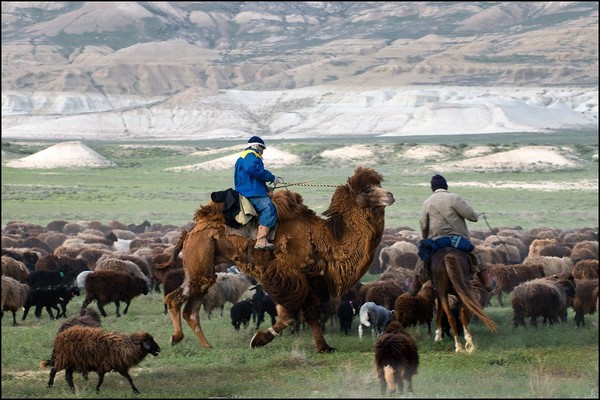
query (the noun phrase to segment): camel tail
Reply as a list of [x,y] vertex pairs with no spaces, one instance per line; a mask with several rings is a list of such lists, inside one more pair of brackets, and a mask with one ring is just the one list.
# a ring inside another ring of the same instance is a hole
[[463,275],[456,255],[452,254],[447,254],[444,258],[447,272],[450,280],[459,297],[463,304],[487,326],[490,331],[494,332],[498,331],[496,325],[485,312],[478,301],[473,296],[466,283],[466,279]]
[[388,364],[389,365],[385,365],[383,370],[384,372],[384,379],[386,383],[388,391],[393,392],[395,391],[395,384],[396,386],[395,377],[395,371],[394,367]]

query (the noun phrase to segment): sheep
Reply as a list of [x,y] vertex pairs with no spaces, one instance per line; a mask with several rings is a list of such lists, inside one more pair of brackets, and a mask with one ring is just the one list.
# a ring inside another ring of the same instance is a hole
[[129,274],[134,277],[137,277],[146,281],[146,283],[149,287],[150,283],[148,278],[141,269],[135,262],[128,260],[121,259],[116,256],[107,254],[103,256],[98,259],[94,271],[101,271],[112,270],[116,271],[125,272]]
[[355,314],[354,306],[352,301],[347,299],[342,299],[339,304],[336,313],[340,326],[340,331],[344,332],[345,335],[348,335],[352,328],[352,321]]
[[599,255],[599,246],[598,241],[586,240],[578,242],[574,245],[571,253],[571,257],[574,262],[584,259],[598,259]]
[[576,325],[576,327],[585,326],[584,314],[595,314],[596,303],[598,292],[597,293],[598,283],[598,279],[575,279],[575,295],[572,302],[572,307],[575,312],[574,320]]
[[383,397],[388,389],[392,395],[398,390],[399,394],[403,394],[404,388],[403,380],[406,379],[408,385],[407,392],[413,392],[412,381],[412,377],[418,373],[419,359],[418,348],[413,338],[406,332],[401,324],[397,321],[391,321],[383,334],[377,338],[375,345],[375,361],[377,376],[380,383],[380,392]]
[[80,273],[79,273],[76,278],[76,284],[77,286],[80,290],[85,288],[85,281],[88,275],[94,271],[84,271]]
[[6,248],[3,247],[1,251],[3,256],[5,255],[9,256],[15,260],[23,262],[24,264],[30,272],[35,270],[35,265],[38,260],[42,257],[40,253],[26,249]]
[[89,270],[88,265],[85,261],[81,259],[77,259],[66,256],[57,256],[53,254],[49,254],[44,256],[37,261],[35,266],[35,270],[50,271],[56,271],[61,269],[67,267],[74,271],[76,275],[81,272]]
[[528,257],[533,257],[538,256],[540,255],[540,251],[545,247],[551,245],[556,245],[557,243],[556,239],[554,238],[537,238],[539,239],[534,239],[531,243],[529,247]]
[[82,309],[88,306],[92,301],[96,301],[99,310],[103,317],[108,317],[103,306],[109,303],[114,302],[116,306],[116,316],[120,318],[120,301],[125,302],[126,306],[122,314],[127,314],[131,302],[133,298],[141,294],[148,295],[147,281],[141,278],[132,276],[126,272],[116,271],[94,271],[86,277],[85,284],[86,296],[82,305]]
[[207,293],[203,297],[201,301],[208,319],[211,319],[212,310],[216,308],[220,308],[220,316],[223,316],[225,302],[236,303],[245,291],[249,289],[256,281],[249,277],[243,274],[231,274],[224,272],[217,272],[216,282],[210,287]]
[[53,387],[56,373],[64,369],[66,380],[70,389],[74,392],[75,388],[73,380],[73,372],[84,373],[95,371],[98,375],[98,381],[95,392],[99,392],[106,373],[116,371],[126,378],[135,394],[140,394],[128,372],[130,368],[137,365],[149,354],[157,357],[161,349],[149,332],[138,332],[130,334],[106,331],[98,327],[73,326],[57,335],[54,342],[51,358],[40,363],[41,368],[51,367],[47,388]]
[[359,338],[362,339],[363,335],[363,326],[371,327],[372,336],[380,336],[394,318],[394,310],[390,310],[373,302],[365,302],[361,307],[359,313],[359,322],[358,330]]
[[544,270],[545,276],[549,276],[553,275],[562,274],[566,272],[571,272],[574,264],[571,258],[567,257],[536,256],[528,256],[523,262],[523,264],[541,264]]
[[81,309],[80,314],[76,316],[71,317],[61,324],[57,333],[58,334],[69,328],[73,326],[98,327],[102,326],[101,325],[101,315],[93,308],[88,306],[84,309]]
[[393,280],[380,280],[367,283],[360,289],[364,294],[364,302],[373,302],[390,310],[394,309],[394,303],[397,297],[406,291],[406,287],[401,284],[397,284],[401,281]]
[[406,292],[399,296],[396,300],[394,306],[394,318],[405,328],[421,323],[426,323],[428,327],[428,332],[431,336],[431,322],[433,319],[435,308],[436,293],[431,280],[429,280],[424,283],[419,291],[414,297]]
[[498,301],[500,306],[504,306],[503,293],[511,293],[515,287],[524,282],[534,279],[541,278],[545,276],[544,270],[542,264],[518,264],[514,265],[492,264],[488,266],[488,270],[491,276],[496,280],[497,286],[494,292]]
[[29,273],[29,271],[23,262],[16,260],[9,256],[3,255],[1,260],[2,270],[2,275],[10,276],[11,277],[22,283],[26,283]]
[[[164,275],[163,284],[163,298],[166,298],[168,294],[179,287],[183,283],[185,276],[185,272],[183,268],[175,268],[177,269],[170,270]],[[164,309],[163,313],[166,315],[168,310],[167,309],[167,305],[168,304],[164,303]]]
[[252,299],[246,299],[236,303],[231,307],[230,312],[231,322],[235,330],[235,331],[239,331],[241,326],[247,328],[252,317],[253,305]]
[[5,311],[11,311],[13,318],[13,326],[17,326],[16,315],[16,311],[22,309],[26,303],[29,291],[29,288],[27,284],[21,283],[13,278],[6,276],[2,276],[1,304],[2,316],[3,317]]
[[582,259],[577,261],[573,268],[572,272],[575,279],[599,279],[599,259]]
[[567,309],[570,305],[571,301],[575,294],[575,282],[571,273],[566,273],[559,277],[555,276],[540,278],[525,282],[517,286],[511,294],[511,303],[513,310],[513,325],[515,328],[521,325],[525,326],[525,318],[530,317],[531,326],[537,326],[537,317],[541,316],[551,325],[560,318],[563,322],[566,322]]
[[[31,307],[35,306],[35,310],[34,313],[37,318],[41,318],[41,310],[45,307],[51,319],[57,319],[61,317],[66,317],[66,307],[70,300],[76,296],[80,295],[80,289],[76,286],[59,285],[54,287],[42,288],[35,288],[30,290],[24,309],[22,320],[25,320]],[[52,309],[56,310],[57,314],[55,318],[51,310]]]
[[66,266],[58,270],[49,271],[43,270],[37,270],[29,272],[28,283],[31,289],[51,286],[66,285],[70,286],[72,285],[77,274],[72,268]]

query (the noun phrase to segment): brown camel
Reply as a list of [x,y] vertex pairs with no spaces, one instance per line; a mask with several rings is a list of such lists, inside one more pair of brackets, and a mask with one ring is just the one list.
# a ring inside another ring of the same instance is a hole
[[285,328],[296,321],[301,311],[312,332],[315,347],[318,352],[329,352],[334,350],[324,339],[319,323],[321,304],[333,298],[338,299],[352,288],[368,270],[383,234],[385,207],[394,203],[393,194],[381,188],[382,176],[373,169],[359,166],[345,184],[337,187],[328,210],[320,217],[304,205],[300,194],[287,190],[277,190],[271,196],[277,210],[278,221],[273,240],[276,247],[273,251],[255,249],[257,222],[248,223],[239,229],[226,227],[222,203],[211,202],[199,208],[195,215],[195,226],[186,233],[181,250],[185,275],[184,283],[165,298],[174,328],[171,343],[176,344],[183,339],[181,313],[203,347],[211,347],[204,335],[199,320],[201,298],[216,280],[215,265],[224,262],[237,265],[241,272],[256,278],[277,305],[278,318],[276,323],[265,332],[259,330],[251,341],[251,348],[267,345]]

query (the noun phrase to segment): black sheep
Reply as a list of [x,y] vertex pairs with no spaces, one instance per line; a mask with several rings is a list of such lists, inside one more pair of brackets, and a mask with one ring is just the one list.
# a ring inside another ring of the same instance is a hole
[[231,307],[230,312],[231,322],[235,330],[239,331],[241,326],[247,328],[251,319],[253,311],[253,304],[252,299],[246,299],[236,303]]
[[62,285],[67,285],[69,286],[73,284],[77,274],[71,267],[64,267],[59,270],[54,270],[50,271],[46,270],[34,270],[29,273],[27,282],[31,289],[38,288]]
[[[45,307],[51,319],[66,317],[66,307],[70,300],[76,296],[80,295],[80,289],[76,286],[60,285],[46,288],[36,288],[30,290],[28,296],[24,309],[22,320],[25,320],[30,308],[35,306],[34,314],[37,318],[41,318],[41,310]],[[56,316],[53,315],[52,310],[53,308],[56,312]]]
[[346,335],[348,335],[352,328],[352,321],[355,314],[355,310],[352,301],[348,300],[342,300],[339,305],[337,311],[337,315],[340,326],[340,330]]

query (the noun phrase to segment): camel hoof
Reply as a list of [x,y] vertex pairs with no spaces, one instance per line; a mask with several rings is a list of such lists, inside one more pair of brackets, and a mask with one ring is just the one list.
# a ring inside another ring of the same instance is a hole
[[183,335],[172,335],[170,340],[170,344],[173,346],[178,343],[183,339]]
[[269,332],[265,332],[259,331],[252,337],[250,345],[251,348],[260,347],[262,347],[266,345],[271,342],[274,338],[274,336]]
[[317,351],[320,353],[331,353],[336,351],[336,349],[332,347],[328,346],[325,347]]

